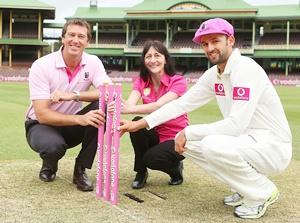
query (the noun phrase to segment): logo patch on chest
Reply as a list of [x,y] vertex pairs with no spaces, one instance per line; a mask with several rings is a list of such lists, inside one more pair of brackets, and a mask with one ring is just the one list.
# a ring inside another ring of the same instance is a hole
[[250,95],[250,88],[240,87],[234,87],[233,90],[233,100],[244,100],[249,101]]
[[144,96],[146,96],[150,95],[151,90],[149,89],[151,88],[144,88],[143,92]]
[[221,96],[225,96],[225,93],[223,84],[221,84],[215,83],[215,87],[214,85],[215,89],[215,94]]
[[89,77],[89,72],[85,72],[84,74],[84,78],[86,81]]

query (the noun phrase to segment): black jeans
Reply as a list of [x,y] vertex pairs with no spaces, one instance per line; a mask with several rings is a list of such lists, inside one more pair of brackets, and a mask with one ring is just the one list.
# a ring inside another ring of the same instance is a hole
[[[178,166],[180,161],[184,159],[185,157],[179,154],[175,150],[175,144],[174,140],[169,140],[159,143],[159,137],[154,129],[149,130],[145,129],[140,129],[139,131],[130,133],[131,142],[135,152],[135,156],[134,171],[139,172],[145,172],[149,168],[155,170],[159,170],[164,172],[170,175],[175,171]],[[141,119],[141,117],[136,117],[132,120],[135,121]]]
[[[28,143],[32,149],[38,153],[43,160],[45,165],[50,168],[54,171],[57,171],[57,164],[58,160],[64,156],[67,149],[74,147],[82,143],[82,147],[75,161],[80,163],[82,167],[91,169],[97,148],[97,141],[98,129],[94,127],[90,126],[82,126],[78,125],[74,126],[53,126],[41,124],[36,120],[29,119],[25,121],[26,137]],[[82,115],[92,110],[98,109],[99,105],[98,101],[96,101],[91,103],[76,114]]]

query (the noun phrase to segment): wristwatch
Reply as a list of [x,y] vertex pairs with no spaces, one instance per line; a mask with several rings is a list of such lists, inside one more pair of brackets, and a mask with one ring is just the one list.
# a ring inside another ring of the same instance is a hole
[[77,101],[79,101],[80,93],[79,91],[74,90],[73,92],[76,96],[75,101],[79,102]]

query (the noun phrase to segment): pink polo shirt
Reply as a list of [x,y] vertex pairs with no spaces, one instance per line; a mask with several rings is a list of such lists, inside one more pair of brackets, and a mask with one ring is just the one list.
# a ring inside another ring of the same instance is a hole
[[[144,104],[155,102],[162,96],[168,92],[172,92],[176,93],[179,97],[183,95],[187,90],[187,83],[184,77],[179,75],[169,76],[164,74],[161,79],[161,83],[159,88],[157,92],[155,92],[154,88],[150,80],[145,82],[140,78],[136,79],[133,85],[133,90],[138,90],[141,94],[142,100]],[[160,125],[155,128],[156,132],[158,133],[160,142],[163,142],[167,140],[174,139],[177,133],[186,127],[189,123],[187,113],[176,118],[164,123]]]
[[[92,85],[96,88],[105,81],[111,82],[105,71],[104,66],[97,56],[91,55],[84,52],[76,75],[69,81],[69,77],[66,69],[67,67],[62,56],[61,48],[60,50],[40,58],[33,63],[29,75],[29,83],[30,97],[31,101],[36,100],[50,99],[50,94],[56,90],[67,92],[80,91],[87,91]],[[54,103],[50,105],[50,109],[66,114],[76,114],[82,107],[82,103],[74,101],[64,101],[59,103]],[[31,103],[26,115],[26,118],[36,119],[35,113]]]

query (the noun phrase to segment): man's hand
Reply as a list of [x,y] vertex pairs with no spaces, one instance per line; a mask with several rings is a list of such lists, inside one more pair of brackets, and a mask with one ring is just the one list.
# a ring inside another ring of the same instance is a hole
[[75,99],[76,97],[76,95],[72,92],[66,92],[55,90],[57,91],[55,91],[50,95],[51,103],[57,103],[63,101],[70,101]]
[[121,135],[122,135],[126,132],[135,132],[139,130],[140,129],[148,127],[148,126],[147,122],[143,119],[141,119],[137,121],[133,121],[121,120],[120,127],[117,129],[119,130]]
[[90,125],[96,128],[97,128],[105,123],[105,114],[100,110],[92,110],[88,112],[87,113],[82,115],[78,115],[78,124],[82,126],[86,126]]
[[180,154],[184,153],[187,149],[185,146],[186,145],[186,141],[187,141],[185,136],[185,132],[184,129],[178,133],[175,138],[175,151]]

